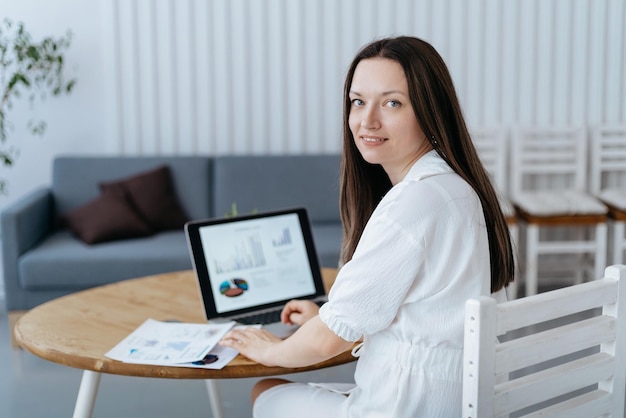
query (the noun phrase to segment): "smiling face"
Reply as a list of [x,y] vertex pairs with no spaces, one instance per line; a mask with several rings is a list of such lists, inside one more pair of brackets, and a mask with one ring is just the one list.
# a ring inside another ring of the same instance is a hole
[[362,156],[368,163],[381,165],[394,185],[402,180],[415,161],[432,148],[419,125],[410,101],[407,81],[401,65],[395,61],[384,58],[370,58],[360,61],[355,70],[349,93],[349,97],[351,104],[348,122],[357,147]]

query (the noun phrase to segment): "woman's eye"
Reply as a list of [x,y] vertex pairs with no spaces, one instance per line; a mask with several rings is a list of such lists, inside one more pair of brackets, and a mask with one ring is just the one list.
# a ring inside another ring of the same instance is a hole
[[365,103],[360,99],[354,99],[351,101],[352,105],[357,106],[361,106]]
[[394,100],[390,100],[386,102],[386,106],[388,107],[395,108],[400,106],[401,105],[400,102]]

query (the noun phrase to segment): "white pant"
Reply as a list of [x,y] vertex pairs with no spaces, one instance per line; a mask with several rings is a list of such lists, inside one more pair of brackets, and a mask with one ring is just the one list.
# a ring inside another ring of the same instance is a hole
[[347,398],[344,394],[324,388],[309,384],[299,383],[288,383],[273,387],[265,391],[256,399],[253,409],[253,418],[292,418],[296,417],[301,418],[305,418],[334,417],[339,416]]

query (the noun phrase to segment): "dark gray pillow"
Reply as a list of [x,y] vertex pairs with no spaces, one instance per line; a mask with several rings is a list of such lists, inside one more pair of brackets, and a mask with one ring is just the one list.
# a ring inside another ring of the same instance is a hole
[[149,236],[154,232],[150,227],[135,211],[128,200],[122,195],[110,192],[103,192],[100,196],[71,211],[66,215],[65,220],[70,229],[83,241],[88,244],[92,244],[121,239]]
[[109,192],[119,195],[125,195],[136,211],[149,226],[155,231],[182,229],[188,218],[181,206],[171,177],[169,166],[160,166],[152,170],[140,173],[131,177],[114,182],[99,184],[102,192]]

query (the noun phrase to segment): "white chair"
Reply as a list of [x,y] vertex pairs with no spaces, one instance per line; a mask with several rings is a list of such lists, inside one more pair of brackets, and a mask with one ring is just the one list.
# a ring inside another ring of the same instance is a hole
[[487,418],[516,416],[561,418],[623,417],[626,374],[626,328],[622,322],[626,313],[626,290],[621,282],[626,276],[626,265],[606,267],[604,278],[498,304],[493,298],[485,297],[466,301],[465,323],[463,393],[463,418]]
[[603,126],[594,128],[591,135],[590,183],[589,190],[609,207],[609,238],[611,258],[610,263],[619,264],[623,263],[626,246],[625,226],[626,222],[626,125],[621,126]]
[[[587,143],[584,129],[567,127],[563,128],[516,128],[513,132],[511,151],[511,180],[510,195],[520,220],[520,237],[526,295],[538,293],[539,256],[549,256],[556,263],[561,270],[565,267],[576,272],[577,284],[583,281],[585,268],[591,266],[589,274],[599,278],[606,263],[607,207],[586,192],[587,158]],[[563,261],[563,255],[570,255],[574,261]],[[542,267],[550,265],[544,261]],[[590,255],[593,260],[589,262]]]
[[[482,128],[472,129],[470,133],[475,147],[483,165],[491,177],[493,183],[499,196],[499,202],[509,228],[513,248],[515,254],[518,244],[519,230],[517,217],[513,205],[507,195],[507,173],[508,163],[507,159],[508,153],[508,143],[507,130],[495,127],[490,128]],[[507,296],[512,299],[517,298],[518,277],[507,287]]]

